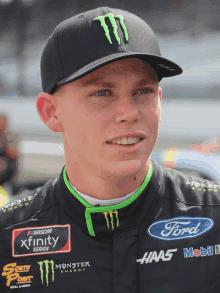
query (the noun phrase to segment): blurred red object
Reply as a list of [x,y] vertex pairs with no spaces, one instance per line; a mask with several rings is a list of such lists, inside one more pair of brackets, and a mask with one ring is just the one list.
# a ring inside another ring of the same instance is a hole
[[218,150],[219,146],[219,143],[215,143],[213,142],[209,144],[203,144],[205,143],[199,144],[195,144],[193,147],[194,150],[201,153],[212,153]]
[[7,118],[5,116],[1,115],[0,116],[0,139],[4,137],[3,136],[7,139],[2,139],[0,147],[4,147],[5,149],[4,154],[9,158],[14,160],[18,158],[18,154],[19,155],[17,146],[14,146],[8,145],[7,138]]

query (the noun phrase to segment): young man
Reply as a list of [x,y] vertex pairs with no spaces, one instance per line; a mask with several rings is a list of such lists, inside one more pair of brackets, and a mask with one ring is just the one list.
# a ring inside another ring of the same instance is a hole
[[61,132],[65,151],[66,164],[58,178],[47,182],[44,186],[34,191],[21,202],[2,207],[1,215],[0,261],[1,265],[1,292],[32,292],[135,293],[219,292],[220,284],[219,278],[220,263],[218,259],[220,252],[220,240],[219,225],[220,201],[219,186],[214,183],[189,177],[179,172],[167,169],[150,160],[150,156],[157,139],[161,115],[162,91],[158,84],[162,78],[176,75],[182,72],[181,68],[174,63],[161,57],[158,43],[154,34],[148,25],[138,17],[126,11],[104,7],[83,13],[65,21],[58,26],[49,39],[42,55],[41,68],[43,91],[37,98],[37,110],[44,124],[52,131]]

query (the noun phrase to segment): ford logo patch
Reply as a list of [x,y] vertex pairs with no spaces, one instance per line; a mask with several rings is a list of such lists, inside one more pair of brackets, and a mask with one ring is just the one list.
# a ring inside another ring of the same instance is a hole
[[158,221],[152,224],[149,228],[147,233],[152,237],[154,237],[160,239],[169,241],[170,240],[176,240],[189,238],[193,238],[205,233],[211,229],[214,225],[214,220],[210,218],[196,217],[178,217],[166,220]]

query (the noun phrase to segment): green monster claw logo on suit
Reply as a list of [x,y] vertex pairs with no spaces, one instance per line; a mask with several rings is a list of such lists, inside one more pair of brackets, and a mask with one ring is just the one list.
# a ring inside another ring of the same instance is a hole
[[[113,215],[115,214],[117,222],[117,227],[119,227],[119,223],[118,212],[116,209],[115,211],[111,211],[109,212],[111,223],[112,230],[114,230],[114,224],[113,219],[114,221],[114,217]],[[106,216],[105,217],[107,224],[109,230],[110,226],[109,225],[108,212],[104,212],[102,213]]]
[[48,261],[50,260],[46,260],[38,262],[38,263],[40,267],[41,277],[42,284],[44,284],[44,266],[42,265],[45,265],[45,274],[47,286],[49,285],[49,264],[51,264],[52,278],[52,282],[54,282],[54,261],[52,260]]

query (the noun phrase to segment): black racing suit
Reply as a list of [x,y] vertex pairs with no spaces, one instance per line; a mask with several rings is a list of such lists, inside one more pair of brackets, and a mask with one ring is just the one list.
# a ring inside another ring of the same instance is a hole
[[59,178],[49,181],[42,187],[35,190],[22,199],[13,202],[1,208],[0,215],[1,230],[0,239],[0,292],[38,292],[125,293],[220,293],[220,186],[212,182],[188,176],[176,171],[167,169],[152,161],[152,167],[141,186],[131,198],[120,204],[104,207],[94,207],[87,203],[71,188],[66,175],[65,166]]

